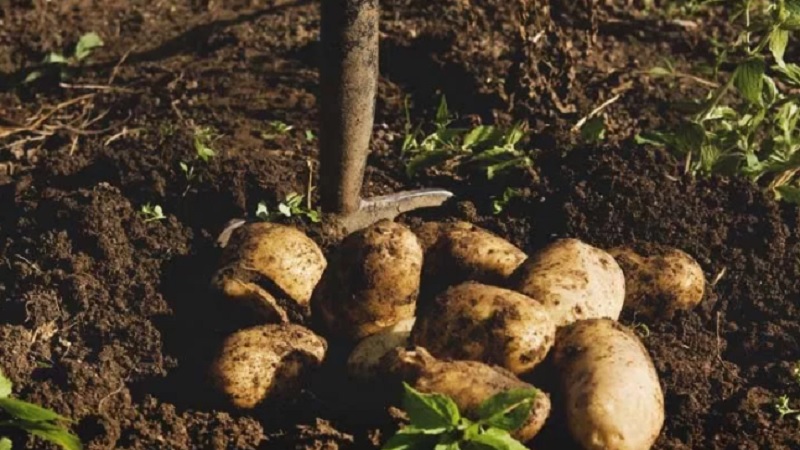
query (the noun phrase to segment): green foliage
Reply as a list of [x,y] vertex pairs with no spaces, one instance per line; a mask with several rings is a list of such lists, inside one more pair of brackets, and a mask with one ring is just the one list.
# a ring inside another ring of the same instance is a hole
[[39,67],[29,73],[23,81],[23,85],[32,83],[46,75],[52,75],[60,81],[66,80],[70,78],[74,70],[78,66],[92,54],[95,49],[103,46],[104,44],[100,36],[94,32],[90,32],[81,36],[74,48],[72,54],[66,55],[56,52],[52,52],[47,55],[39,66]]
[[216,136],[214,130],[209,127],[199,127],[194,130],[193,145],[196,151],[197,158],[206,163],[217,154],[211,147],[212,143]]
[[492,204],[493,214],[497,215],[504,211],[508,205],[513,199],[521,196],[523,192],[519,189],[509,187],[506,188],[501,196],[492,198]]
[[[78,438],[62,424],[70,421],[51,410],[34,404],[10,397],[12,384],[0,369],[0,427],[11,427],[19,429],[57,445],[66,450],[81,450],[82,446]],[[13,441],[3,436],[0,440],[0,450],[11,450]]]
[[383,445],[382,450],[525,450],[526,447],[512,437],[510,433],[520,427],[529,419],[537,392],[535,389],[518,389],[500,393],[485,401],[477,410],[478,420],[474,421],[462,417],[455,402],[449,397],[438,394],[423,394],[404,383],[403,408],[409,416],[410,424],[400,430]]
[[596,116],[587,120],[580,128],[580,133],[583,140],[587,142],[597,142],[602,141],[605,137],[606,131],[605,120],[603,116]]
[[779,415],[781,420],[787,415],[793,417],[800,422],[800,409],[794,409],[790,407],[790,399],[785,394],[777,399],[774,405],[776,411]]
[[[272,121],[267,124],[267,130],[261,132],[261,138],[266,140],[270,140],[274,139],[279,136],[285,135],[294,129],[294,126],[285,123],[280,121]],[[308,139],[309,134],[306,134],[306,138]]]
[[257,207],[256,216],[260,219],[266,221],[276,221],[283,217],[287,218],[295,216],[303,217],[314,223],[319,223],[321,220],[321,213],[319,209],[312,208],[310,200],[304,195],[293,192],[287,195],[283,201],[278,204],[276,210],[270,210],[265,202],[260,202]]
[[[728,78],[709,93],[705,99],[696,102],[692,114],[673,130],[645,133],[637,137],[638,142],[665,146],[671,149],[685,161],[685,170],[692,175],[743,175],[759,183],[778,198],[800,204],[800,188],[796,176],[800,169],[800,134],[797,127],[800,116],[800,66],[785,61],[784,56],[792,33],[800,28],[800,3],[795,0],[774,0],[770,1],[736,0],[733,6],[733,17],[744,21],[743,31],[734,41],[723,45],[716,68],[724,62],[733,62],[737,68]],[[660,74],[669,73],[672,68],[653,68],[651,73]],[[737,92],[738,96],[727,95],[732,91]]]
[[148,203],[141,207],[140,213],[145,217],[144,222],[149,222],[166,219],[166,217],[163,213],[162,207],[159,205],[155,205]]
[[406,162],[406,173],[411,178],[426,169],[447,164],[458,167],[483,171],[488,179],[518,168],[531,168],[532,160],[528,153],[516,147],[526,134],[525,125],[521,123],[516,124],[509,129],[503,129],[495,126],[483,125],[471,129],[450,127],[454,119],[449,111],[445,97],[442,97],[436,115],[431,134],[423,132],[422,126],[412,127],[408,107],[406,103],[406,130],[401,150]]

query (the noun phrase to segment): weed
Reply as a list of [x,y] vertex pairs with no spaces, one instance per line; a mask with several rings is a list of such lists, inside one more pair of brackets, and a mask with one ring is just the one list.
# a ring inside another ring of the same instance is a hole
[[162,207],[159,205],[155,205],[148,203],[141,207],[140,213],[145,217],[144,223],[160,220],[166,219],[166,217],[163,213]]
[[785,395],[778,398],[775,403],[774,406],[779,415],[781,420],[788,415],[793,416],[796,420],[800,421],[800,410],[791,408],[789,404],[790,400],[789,400],[788,396]]
[[522,190],[515,188],[507,187],[501,196],[492,198],[492,204],[493,214],[497,215],[501,213],[508,205],[514,198],[522,197]]
[[[737,0],[734,4],[733,18],[744,20],[744,29],[733,42],[725,44],[715,67],[721,66],[723,62],[734,62],[736,67],[726,80],[710,91],[704,100],[696,102],[691,115],[676,129],[665,132],[650,132],[637,137],[638,142],[667,146],[683,158],[686,172],[695,175],[743,175],[760,184],[777,197],[795,203],[800,203],[800,186],[797,182],[797,175],[800,170],[800,132],[797,128],[800,117],[800,97],[795,93],[800,86],[800,66],[784,61],[784,55],[792,33],[800,28],[800,3],[795,1],[775,0],[771,1]],[[727,95],[731,90],[738,92],[738,101]],[[670,73],[669,68],[661,68],[657,73]],[[767,62],[770,57],[774,63],[770,69]]]
[[38,67],[29,73],[23,81],[23,85],[32,83],[46,75],[51,75],[59,81],[64,81],[70,78],[77,67],[92,54],[95,49],[104,45],[103,41],[99,35],[94,32],[90,32],[81,36],[74,48],[72,54],[66,55],[60,53],[54,52],[49,53]]
[[477,411],[478,421],[473,421],[462,417],[456,404],[451,398],[438,394],[423,394],[404,383],[403,409],[409,414],[410,424],[400,430],[383,445],[382,450],[421,449],[455,449],[524,450],[526,447],[511,436],[510,432],[516,430],[528,420],[532,411],[533,401],[538,393],[537,389],[519,389],[501,393],[490,398],[480,405]]
[[256,216],[260,219],[266,221],[274,221],[283,217],[287,218],[292,217],[303,217],[314,223],[319,223],[321,220],[321,212],[317,209],[313,209],[309,197],[296,193],[291,193],[286,196],[284,200],[278,204],[276,210],[271,211],[265,202],[261,202],[257,205]]
[[502,129],[496,126],[482,125],[471,129],[450,127],[454,119],[449,111],[444,95],[439,104],[431,133],[424,133],[421,126],[413,127],[411,123],[408,102],[406,102],[406,128],[401,150],[406,162],[406,173],[410,178],[424,170],[446,164],[477,169],[485,172],[487,178],[491,179],[500,174],[518,168],[531,168],[532,160],[528,153],[517,148],[518,143],[526,136],[526,126],[522,123],[516,124],[509,129]]
[[[285,135],[294,129],[294,126],[285,123],[280,121],[272,121],[268,123],[267,131],[261,131],[261,138],[266,140],[270,140],[274,139],[279,136]],[[306,136],[308,139],[308,131]]]
[[[195,127],[192,140],[196,155],[196,159],[204,163],[208,163],[216,154],[212,147],[213,143],[217,136],[214,130],[209,127]],[[182,161],[178,164],[184,176],[186,185],[181,197],[185,197],[190,190],[195,179],[198,178],[198,174],[193,163]]]
[[[77,436],[71,433],[63,424],[71,421],[49,409],[11,397],[13,383],[0,371],[0,413],[0,427],[16,428],[44,440],[57,445],[66,450],[81,450],[82,446]],[[13,441],[6,437],[0,437],[0,450],[11,450]]]

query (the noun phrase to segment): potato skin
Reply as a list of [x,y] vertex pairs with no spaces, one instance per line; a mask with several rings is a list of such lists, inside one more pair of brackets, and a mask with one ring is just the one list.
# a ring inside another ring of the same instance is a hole
[[585,450],[649,450],[658,437],[664,422],[664,397],[655,368],[647,351],[632,331],[610,319],[591,319],[576,322],[559,330],[554,351],[554,364],[560,375],[568,427],[573,437]]
[[551,244],[532,256],[522,264],[512,278],[511,284],[512,288],[542,303],[547,309],[557,326],[563,326],[581,319],[608,317],[617,320],[621,312],[625,297],[625,279],[621,269],[613,257],[604,251],[575,239],[561,239]]
[[377,333],[363,339],[352,351],[348,358],[347,365],[348,372],[353,378],[367,380],[375,377],[379,372],[380,359],[396,347],[405,347],[408,343],[411,332],[417,318],[410,318],[402,321]]
[[225,298],[248,305],[266,322],[285,322],[309,315],[311,296],[327,265],[326,259],[318,245],[301,231],[293,227],[266,222],[243,225],[234,231],[221,257],[221,266],[212,280],[212,287],[221,293]]
[[427,349],[438,358],[473,360],[501,366],[516,374],[528,373],[545,358],[555,339],[556,328],[545,307],[529,297],[510,290],[473,282],[468,282],[450,288],[436,298],[432,306],[421,311],[412,333],[412,343]]
[[238,331],[226,339],[220,352],[212,365],[211,372],[212,381],[231,403],[238,408],[252,409],[267,399],[289,395],[299,387],[305,374],[320,365],[324,359],[327,348],[327,344],[325,340],[304,327],[293,324],[269,324]]
[[431,280],[440,284],[447,286],[470,280],[491,284],[502,284],[527,257],[523,251],[504,239],[486,230],[466,222],[460,221],[451,223],[437,222],[427,222],[414,229],[425,251],[425,263],[424,272],[426,281]]
[[407,226],[387,220],[383,220],[346,238],[339,249],[324,280],[324,286],[315,300],[317,312],[330,333],[353,340],[358,340],[376,333],[401,321],[413,317],[419,292],[423,258],[422,249],[416,237]]
[[[534,387],[518,379],[514,374],[499,367],[495,367],[474,361],[451,361],[437,360],[423,348],[417,347],[411,351],[398,348],[387,354],[381,361],[382,368],[392,375],[398,376],[418,390],[425,393],[438,393],[451,397],[458,406],[460,411],[468,418],[475,419],[478,408],[484,401],[495,395],[513,389]],[[550,413],[551,405],[549,396],[540,389],[534,401],[532,414],[526,423],[512,434],[517,439],[523,442],[531,440],[543,427]]]
[[640,317],[648,319],[671,318],[677,310],[691,310],[701,302],[704,296],[706,281],[702,268],[695,259],[686,253],[677,249],[649,245],[638,252],[632,248],[620,247],[608,250],[621,267],[625,275],[626,284],[625,307],[631,309]]

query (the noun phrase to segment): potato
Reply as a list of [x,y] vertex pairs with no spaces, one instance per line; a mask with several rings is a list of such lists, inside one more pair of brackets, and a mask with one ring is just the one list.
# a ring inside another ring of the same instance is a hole
[[238,331],[226,339],[220,352],[212,365],[211,374],[214,384],[235,407],[246,409],[253,408],[271,398],[282,398],[290,395],[300,387],[306,375],[322,363],[326,354],[327,344],[325,340],[304,327],[293,324],[269,324]]
[[421,311],[412,333],[412,344],[424,347],[439,358],[475,360],[501,366],[516,374],[528,373],[544,359],[554,342],[556,328],[545,307],[531,298],[510,290],[472,282],[468,282],[450,288],[438,296],[432,306]]
[[390,351],[397,347],[405,347],[408,343],[412,328],[416,320],[415,318],[411,318],[400,321],[396,324],[381,331],[365,338],[355,347],[348,358],[347,365],[348,373],[355,378],[360,379],[367,379],[374,378],[378,373],[379,364],[382,357]]
[[559,330],[554,351],[554,365],[559,372],[565,405],[568,429],[577,442],[586,450],[649,450],[656,440],[664,423],[664,398],[655,369],[647,351],[633,332],[610,319],[590,319],[576,322]]
[[212,287],[222,293],[225,298],[248,305],[266,322],[278,322],[301,321],[310,314],[310,302],[312,294],[327,265],[325,257],[316,243],[296,228],[267,222],[243,225],[234,231],[222,254],[221,267],[213,277]]
[[582,319],[606,317],[618,320],[625,298],[625,279],[621,269],[613,257],[606,252],[575,239],[561,239],[541,250],[522,264],[512,278],[511,284],[512,288],[542,303],[547,309],[557,326],[562,326]]
[[[398,376],[418,390],[425,393],[438,393],[452,398],[464,416],[475,420],[478,407],[485,401],[495,395],[513,389],[534,387],[520,380],[513,374],[499,367],[494,367],[475,361],[442,361],[435,358],[423,348],[418,347],[411,351],[398,348],[387,354],[381,361],[382,368],[390,374]],[[529,441],[542,429],[549,414],[551,406],[549,396],[540,389],[534,401],[533,410],[529,419],[521,428],[512,433],[515,438],[523,442]]]
[[483,229],[466,222],[443,223],[439,222],[428,222],[414,229],[425,251],[426,260],[424,270],[426,280],[433,280],[447,286],[470,280],[491,284],[502,284],[527,257],[525,253],[507,241]]
[[700,303],[704,295],[706,282],[702,268],[691,256],[678,249],[653,246],[647,246],[641,254],[628,247],[615,248],[609,251],[619,264],[624,272],[626,285],[625,306],[634,311],[637,315],[648,319],[669,318],[678,310],[691,310]]
[[401,321],[413,317],[419,292],[423,257],[422,249],[416,237],[406,226],[387,220],[383,220],[346,238],[332,261],[331,267],[324,277],[324,286],[314,300],[321,320],[331,333],[353,340],[358,340],[376,333]]

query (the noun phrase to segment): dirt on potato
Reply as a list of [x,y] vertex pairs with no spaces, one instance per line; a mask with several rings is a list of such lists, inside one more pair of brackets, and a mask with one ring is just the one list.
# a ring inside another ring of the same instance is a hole
[[[253,216],[260,201],[273,206],[292,192],[304,193],[316,179],[317,3],[309,0],[83,1],[0,0],[0,366],[14,382],[16,396],[48,406],[71,418],[87,449],[374,449],[398,426],[394,416],[366,409],[344,374],[345,351],[332,346],[329,367],[289,405],[243,413],[228,408],[212,391],[207,369],[222,340],[239,326],[234,313],[215,303],[207,285],[217,267],[216,235],[230,218]],[[695,180],[682,175],[681,163],[664,152],[635,145],[630,136],[677,120],[669,103],[698,91],[693,84],[650,79],[644,72],[670,54],[682,70],[710,56],[709,35],[729,33],[723,20],[704,15],[681,23],[647,14],[636,1],[570,2],[559,0],[387,0],[382,3],[381,75],[373,147],[366,175],[365,194],[373,195],[422,186],[447,187],[458,197],[441,209],[414,214],[403,221],[463,219],[489,229],[530,253],[561,237],[574,237],[603,248],[649,242],[680,248],[696,258],[712,283],[700,308],[648,326],[643,342],[653,357],[665,393],[666,422],[655,449],[799,449],[800,428],[792,418],[779,419],[772,404],[783,394],[800,406],[800,385],[792,378],[792,367],[800,358],[800,251],[797,207],[779,204],[746,181],[716,178]],[[407,96],[414,121],[432,118],[441,93],[465,123],[529,122],[532,132],[524,147],[536,150],[535,171],[492,181],[440,171],[409,180],[399,153]],[[70,52],[80,35],[95,30],[106,43],[61,83],[53,72],[32,84],[21,84],[49,51]],[[600,145],[582,145],[572,128],[583,116],[619,95],[607,108],[607,139]],[[537,449],[568,449],[558,427],[549,427],[532,445]],[[492,213],[491,200],[508,185],[523,190],[498,216]],[[216,152],[207,162],[196,157],[197,130],[213,129],[206,144]],[[328,251],[331,243],[301,217],[286,220],[302,227]],[[144,204],[160,205],[167,219],[149,221],[139,211]],[[14,448],[53,448],[32,439]],[[277,132],[272,120],[294,126],[290,131]]]

